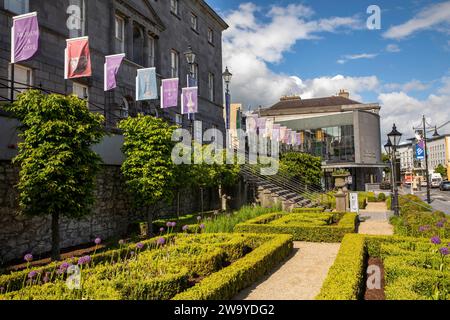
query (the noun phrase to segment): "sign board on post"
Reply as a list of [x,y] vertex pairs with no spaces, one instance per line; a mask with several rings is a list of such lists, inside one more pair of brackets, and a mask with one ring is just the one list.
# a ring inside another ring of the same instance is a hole
[[423,140],[416,144],[416,159],[419,160],[424,160],[425,158],[425,148]]
[[358,193],[354,192],[353,192],[351,193],[350,194],[350,212],[357,212],[355,213],[359,214],[359,204]]

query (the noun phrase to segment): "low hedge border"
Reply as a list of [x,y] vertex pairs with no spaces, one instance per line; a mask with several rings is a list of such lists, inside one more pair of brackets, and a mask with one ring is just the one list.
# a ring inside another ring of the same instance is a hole
[[[277,218],[299,215],[299,221],[304,214],[295,214],[275,213],[264,215],[259,217],[237,225],[234,230],[236,232],[260,233],[283,234],[292,234],[294,241],[325,242],[340,242],[347,233],[355,233],[357,221],[357,214],[353,213],[332,213],[334,222],[338,221],[337,225],[318,225],[314,223],[303,222],[284,224],[277,224]],[[328,217],[329,213],[324,214],[319,214],[315,215],[319,221],[323,217]],[[315,214],[306,213],[305,218]]]
[[[404,248],[419,248],[419,250],[425,250],[429,245],[429,239],[421,239],[408,237],[386,236],[375,236],[355,234],[348,234],[343,239],[340,250],[336,259],[328,274],[319,294],[316,298],[318,300],[356,300],[360,298],[364,286],[363,282],[365,278],[365,267],[364,262],[367,256],[378,257],[384,256],[385,250],[391,245],[400,244],[400,249],[394,251],[394,255],[389,257],[386,262],[385,269],[385,278],[392,281],[385,286],[386,298],[394,300],[413,299],[426,299],[426,296],[413,291],[414,288],[423,288],[420,284],[436,278],[438,273],[434,270],[428,270],[408,265],[406,257],[413,260],[417,257],[426,253],[423,251],[408,253]],[[443,240],[443,243],[448,243],[450,240]],[[417,276],[417,280],[413,279]]]
[[206,278],[198,284],[191,288],[175,296],[173,300],[227,300],[231,299],[242,290],[249,286],[271,270],[291,253],[293,248],[292,236],[288,235],[271,235],[272,240],[264,243],[253,251],[231,265],[212,275]]

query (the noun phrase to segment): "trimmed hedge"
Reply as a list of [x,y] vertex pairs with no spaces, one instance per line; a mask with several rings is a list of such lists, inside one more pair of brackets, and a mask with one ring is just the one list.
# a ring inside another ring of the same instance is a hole
[[175,296],[173,300],[227,300],[231,299],[242,290],[246,288],[271,270],[291,253],[293,248],[292,236],[288,235],[272,235],[270,240],[266,242],[240,260],[205,279],[200,283],[189,289]]
[[292,211],[292,213],[320,213],[324,212],[324,209],[322,208],[294,208]]
[[[382,258],[384,263],[385,277],[385,289],[386,299],[391,300],[417,299],[419,300],[430,299],[433,294],[433,286],[438,278],[441,277],[443,286],[450,292],[450,271],[445,271],[444,276],[438,271],[441,261],[437,254],[431,252],[432,248],[436,252],[436,246],[432,245],[428,239],[420,239],[408,237],[353,235],[346,235],[343,240],[337,257],[327,276],[320,293],[316,298],[320,300],[354,300],[360,298],[364,287],[366,256]],[[445,246],[450,240],[442,240]]]
[[355,234],[347,234],[343,240],[337,257],[333,265],[330,269],[319,294],[316,298],[318,300],[356,300],[360,298],[362,291],[362,284],[364,277],[364,262],[366,257],[365,250],[365,241],[363,235]]
[[[279,234],[292,234],[294,241],[325,242],[340,242],[346,233],[354,233],[356,229],[357,217],[355,213],[298,213],[289,214],[283,213],[266,214],[259,217],[237,225],[234,232],[262,233]],[[337,225],[330,225],[333,223],[337,223]]]

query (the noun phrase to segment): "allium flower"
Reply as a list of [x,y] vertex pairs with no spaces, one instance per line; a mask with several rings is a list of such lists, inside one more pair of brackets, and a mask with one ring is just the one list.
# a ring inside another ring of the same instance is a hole
[[49,281],[49,277],[50,273],[48,272],[46,272],[44,277],[43,280],[44,283],[48,283]]
[[36,271],[32,270],[34,271],[29,272],[28,277],[30,279],[34,278],[37,274],[37,271]]
[[437,236],[435,236],[431,238],[431,242],[434,244],[439,245],[437,244],[441,244],[441,239]]
[[[68,262],[64,262],[60,265],[59,269],[64,272],[65,271],[70,267],[70,264]],[[82,259],[81,257],[80,259]]]
[[144,244],[140,242],[136,244],[136,248],[140,250],[143,249],[144,245]]
[[189,227],[188,225],[184,225],[182,228],[182,231],[186,231],[190,228]]
[[95,242],[96,246],[97,245],[101,244],[102,241],[101,238],[97,237],[99,238],[96,238],[94,242]]
[[197,221],[199,221],[203,218],[201,216],[197,216]]
[[161,234],[162,233],[166,230],[162,227],[160,229]]
[[162,237],[158,239],[157,242],[158,245],[164,245],[166,241],[165,238]]
[[176,224],[176,222],[172,222],[171,225],[172,228],[176,227],[177,222]]
[[132,250],[130,253],[131,256],[134,256],[135,254],[134,250],[133,252]]
[[419,232],[424,232],[428,230],[429,228],[429,226],[427,225],[423,226],[420,226],[419,228]]
[[78,265],[90,264],[89,263],[91,262],[91,258],[88,254],[88,256],[81,257],[78,261]]
[[170,228],[172,223],[171,222],[167,222],[166,225],[169,229]]
[[31,254],[27,254],[24,256],[24,260],[27,262],[31,262],[33,259],[33,255]]
[[118,241],[120,242],[118,242],[120,246],[124,245],[125,243],[126,242],[122,239],[120,240]]
[[205,229],[206,228],[205,224],[201,224],[200,227],[200,229]]
[[444,247],[439,249],[440,253],[444,256],[447,256],[449,253],[449,249],[448,247]]

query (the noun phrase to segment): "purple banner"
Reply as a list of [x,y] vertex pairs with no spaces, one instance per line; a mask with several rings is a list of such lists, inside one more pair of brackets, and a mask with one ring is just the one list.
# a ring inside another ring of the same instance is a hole
[[261,133],[265,132],[266,126],[266,118],[258,118],[257,121],[257,125],[260,130],[260,134]]
[[116,55],[106,56],[105,59],[106,60],[104,68],[104,91],[108,91],[116,88],[117,87],[116,76],[123,60],[125,58],[125,54],[120,54]]
[[226,129],[230,129],[231,105],[231,97],[228,91],[225,95],[225,99],[226,99],[225,103],[226,109]]
[[174,78],[172,79],[163,79],[162,81],[161,92],[161,107],[163,108],[176,107],[178,104],[178,94],[179,80],[178,78]]
[[279,143],[280,137],[280,127],[282,127],[278,124],[274,124],[273,126],[272,133],[272,138],[274,141],[278,141]]
[[14,63],[27,60],[33,57],[38,50],[39,46],[39,28],[37,16],[36,12],[32,13],[13,17],[12,37],[11,48],[11,62]]
[[190,87],[188,88],[183,88],[182,91],[182,98],[181,96],[182,104],[181,108],[182,110],[182,114],[188,114],[197,113],[198,111],[198,87]]

